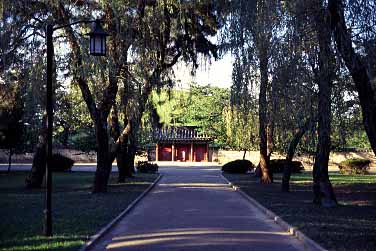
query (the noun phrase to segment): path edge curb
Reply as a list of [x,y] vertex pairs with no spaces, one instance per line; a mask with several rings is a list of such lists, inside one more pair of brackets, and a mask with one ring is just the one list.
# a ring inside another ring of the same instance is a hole
[[303,243],[305,247],[305,249],[321,251],[327,251],[327,249],[325,249],[315,241],[308,237],[303,233],[299,230],[289,224],[273,212],[263,206],[257,201],[244,192],[237,186],[230,182],[222,173],[221,176],[228,184],[233,190],[238,192],[241,196],[247,200],[252,204],[258,209],[264,213],[267,217],[272,219],[275,223],[279,225],[293,236]]
[[159,174],[159,175],[152,184],[150,184],[148,188],[144,191],[124,210],[110,222],[95,234],[91,236],[89,240],[78,250],[80,251],[87,251],[91,248],[110,230],[126,215],[144,198],[154,187],[159,181],[161,179],[162,175],[163,174]]

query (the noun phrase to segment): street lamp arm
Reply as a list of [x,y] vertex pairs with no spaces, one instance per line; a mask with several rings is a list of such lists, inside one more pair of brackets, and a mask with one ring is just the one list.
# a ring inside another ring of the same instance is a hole
[[78,24],[85,23],[93,23],[97,21],[95,20],[80,20],[78,21],[77,21],[70,23],[58,26],[53,28],[53,31],[63,28],[71,26]]

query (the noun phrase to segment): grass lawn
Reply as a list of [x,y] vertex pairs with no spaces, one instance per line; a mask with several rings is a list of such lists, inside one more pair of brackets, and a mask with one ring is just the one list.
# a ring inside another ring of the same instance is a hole
[[322,208],[312,203],[312,173],[293,174],[290,194],[280,192],[281,180],[281,174],[275,174],[275,184],[263,185],[259,183],[259,179],[249,175],[241,174],[223,174],[227,179],[241,188],[242,190],[255,199],[261,204],[283,218],[287,222],[296,227],[325,248],[332,250],[376,250],[376,175],[361,175],[357,176],[343,175],[336,173],[331,173],[330,176],[340,206],[335,208]]
[[53,191],[53,238],[42,237],[43,225],[44,189],[27,190],[24,186],[24,180],[27,174],[26,172],[13,172],[9,174],[0,172],[0,250],[77,250],[94,234],[119,214],[151,184],[156,178],[157,174],[137,174],[135,178],[126,180],[126,183],[116,184],[117,174],[113,174],[110,181],[110,185],[106,194],[92,194],[91,189],[94,173],[81,172],[61,173],[54,173],[53,182],[54,186]]

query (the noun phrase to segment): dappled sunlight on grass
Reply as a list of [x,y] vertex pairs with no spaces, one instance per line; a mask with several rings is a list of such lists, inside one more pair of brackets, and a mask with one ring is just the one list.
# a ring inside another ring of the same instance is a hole
[[76,250],[80,248],[85,242],[88,236],[68,235],[58,235],[50,238],[42,236],[38,236],[23,238],[17,238],[16,240],[8,241],[4,241],[4,246],[10,246],[0,250],[28,251],[26,250]]
[[[358,175],[343,175],[338,172],[329,172],[330,179],[333,184],[341,183],[345,184],[358,183],[376,183],[376,174]],[[294,182],[300,182],[298,183],[312,181],[312,173],[304,172],[306,173],[294,174],[291,177],[291,181]],[[275,178],[276,180],[280,180],[281,178],[281,174],[275,174]]]

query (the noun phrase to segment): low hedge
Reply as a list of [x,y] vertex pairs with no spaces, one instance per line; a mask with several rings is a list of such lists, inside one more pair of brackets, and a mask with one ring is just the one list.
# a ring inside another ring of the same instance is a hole
[[74,164],[74,161],[71,159],[70,158],[58,153],[56,153],[52,155],[51,163],[52,169],[52,171],[57,172],[66,172],[70,171]]
[[285,166],[289,164],[291,167],[291,173],[299,173],[304,170],[304,168],[303,164],[299,161],[291,161],[290,163],[285,159],[274,159],[270,160],[269,166],[272,172],[275,173],[283,173]]
[[358,174],[368,174],[369,166],[369,165],[371,162],[371,161],[367,159],[353,158],[351,159],[350,159],[340,162],[338,166],[341,174],[357,175]]
[[228,173],[238,173],[243,174],[247,172],[248,171],[252,171],[255,167],[251,161],[247,160],[235,160],[230,162],[229,162],[222,166],[222,171]]
[[158,171],[158,165],[156,164],[150,163],[146,161],[139,161],[137,165],[137,170],[141,173],[157,173]]
[[[273,173],[283,173],[285,166],[289,164],[289,162],[285,159],[272,159],[271,161],[270,159],[269,165],[270,171]],[[299,161],[291,161],[290,163],[291,169],[291,173],[299,173],[304,170],[304,168],[303,164]],[[261,177],[261,169],[259,163],[255,171],[255,175],[258,177]]]

